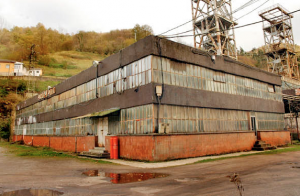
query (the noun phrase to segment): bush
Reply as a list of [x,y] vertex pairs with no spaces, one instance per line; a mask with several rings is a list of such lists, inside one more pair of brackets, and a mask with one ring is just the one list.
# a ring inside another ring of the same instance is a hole
[[47,55],[43,55],[39,57],[38,64],[40,65],[49,66],[51,62],[51,60],[49,56]]
[[17,89],[18,93],[22,93],[21,94],[25,92],[27,88],[27,86],[25,82],[22,82],[18,85]]
[[10,119],[4,119],[6,120],[1,120],[0,125],[0,138],[7,139],[9,139],[10,135]]
[[4,88],[0,87],[0,97],[6,97],[8,95],[8,91]]

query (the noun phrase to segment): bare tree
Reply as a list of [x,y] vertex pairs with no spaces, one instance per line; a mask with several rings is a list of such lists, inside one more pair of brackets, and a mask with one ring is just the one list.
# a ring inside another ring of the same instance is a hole
[[0,16],[0,31],[4,29],[7,25],[7,23],[5,19],[3,18],[5,17]]

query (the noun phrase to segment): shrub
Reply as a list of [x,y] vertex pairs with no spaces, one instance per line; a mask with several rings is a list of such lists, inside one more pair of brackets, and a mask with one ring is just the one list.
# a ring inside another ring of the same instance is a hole
[[18,93],[22,93],[21,94],[25,92],[27,88],[27,86],[25,82],[22,82],[18,85],[17,89]]
[[49,65],[51,62],[51,60],[49,56],[47,55],[42,55],[39,57],[38,64],[40,65],[49,66]]
[[0,97],[4,97],[8,95],[8,91],[4,88],[0,87]]
[[9,139],[10,135],[10,119],[4,119],[6,120],[1,120],[0,123],[0,138],[7,139]]

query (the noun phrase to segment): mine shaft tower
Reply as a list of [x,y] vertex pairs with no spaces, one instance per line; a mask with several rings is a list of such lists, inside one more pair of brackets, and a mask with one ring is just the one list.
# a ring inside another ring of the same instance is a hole
[[231,0],[191,0],[192,6],[192,12],[194,36],[194,47],[205,50],[213,54],[220,55],[225,55],[237,59],[237,55],[235,39],[234,30],[232,29],[237,23],[233,19],[232,13]]
[[259,16],[264,20],[263,24],[263,28],[265,44],[264,50],[268,60],[268,71],[292,78],[299,79],[299,72],[297,59],[295,53],[295,49],[291,19],[294,17],[284,8],[281,5],[277,4],[259,13]]

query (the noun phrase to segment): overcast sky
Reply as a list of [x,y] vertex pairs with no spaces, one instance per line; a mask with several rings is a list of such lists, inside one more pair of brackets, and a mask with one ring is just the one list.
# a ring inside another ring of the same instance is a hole
[[[191,5],[190,0],[153,0],[149,1],[141,0],[0,0],[0,16],[6,20],[7,27],[19,26],[23,27],[34,26],[41,21],[47,28],[51,27],[65,33],[76,33],[81,30],[87,31],[106,32],[116,29],[124,29],[133,28],[135,24],[149,24],[153,29],[155,34],[159,34],[190,20],[191,20]],[[261,0],[246,9],[236,13],[233,17],[238,18],[243,15],[258,7],[260,8],[238,21],[239,25],[243,25],[260,20],[258,12],[277,3],[281,4],[290,11],[294,11],[300,8],[300,0],[269,0],[266,4],[260,7],[267,0]],[[235,30],[237,47],[242,47],[246,50],[251,50],[252,48],[262,46],[264,43],[262,28],[262,24],[259,24]],[[300,11],[294,14],[293,24],[295,43],[300,45]],[[192,29],[192,24],[190,23],[169,33],[170,34],[178,33]],[[250,0],[232,0],[233,10]],[[180,40],[191,45],[193,41],[191,37]]]

